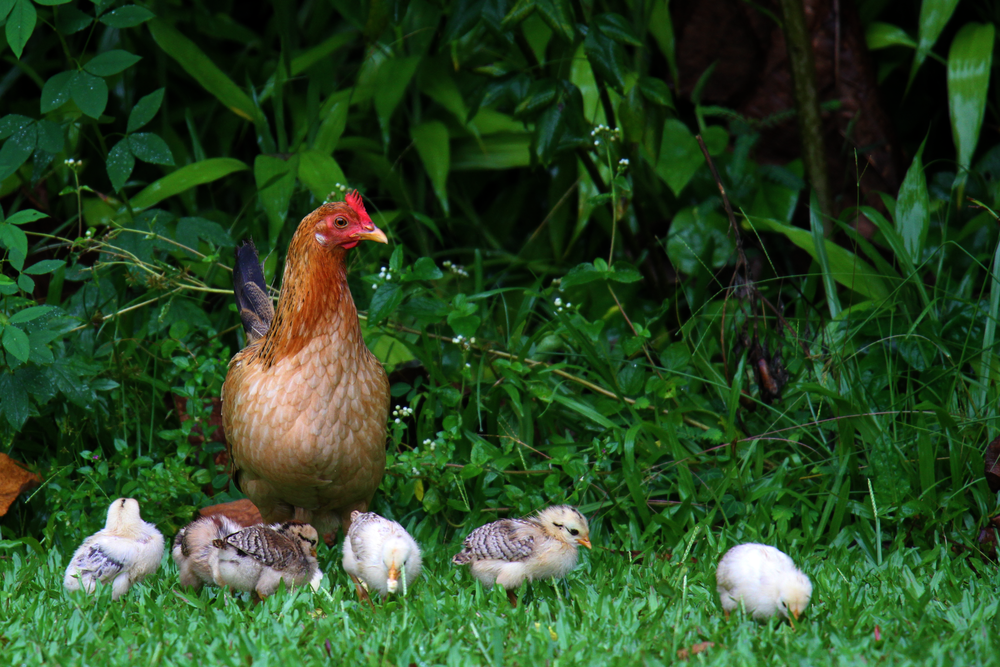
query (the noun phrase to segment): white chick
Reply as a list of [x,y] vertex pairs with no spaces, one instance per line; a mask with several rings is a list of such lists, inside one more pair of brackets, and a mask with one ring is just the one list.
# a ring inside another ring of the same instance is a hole
[[[371,589],[376,589],[383,597],[397,592],[401,572],[404,578],[404,593],[421,573],[421,550],[415,541],[400,524],[371,512],[354,511],[351,515],[351,525],[343,546],[343,565],[357,585],[360,579]],[[358,591],[363,600],[366,596],[359,585]]]
[[755,619],[760,620],[772,617],[777,614],[785,618],[793,617],[796,621],[810,601],[812,586],[808,577],[797,568],[790,557],[774,547],[753,543],[746,543],[734,547],[727,552],[720,561],[716,573],[718,593],[727,619],[730,612],[743,606]]
[[267,525],[261,524],[242,529],[223,538],[215,539],[212,544],[218,551],[218,556],[210,559],[214,581],[221,586],[229,586],[232,590],[254,591],[261,599],[276,592],[281,580],[290,588],[308,583],[314,590],[318,590],[322,576],[318,566],[316,547],[318,543],[318,532],[310,525],[296,521]]
[[83,589],[88,593],[94,593],[98,582],[112,585],[112,599],[117,599],[126,593],[130,587],[158,569],[164,549],[164,538],[154,525],[141,520],[139,502],[130,498],[118,498],[109,507],[105,528],[86,539],[76,551],[65,573],[64,587],[71,591]]
[[573,507],[561,505],[546,508],[534,516],[521,519],[505,519],[484,525],[472,532],[464,542],[462,551],[454,556],[452,562],[458,565],[470,564],[473,576],[487,586],[498,583],[508,590],[508,598],[513,606],[517,603],[512,590],[519,587],[523,582],[546,578],[562,578],[575,567],[578,557],[578,544],[591,549],[587,519]]
[[198,590],[205,584],[215,584],[212,561],[218,559],[219,550],[213,546],[213,540],[222,539],[241,530],[242,526],[224,515],[219,514],[197,519],[180,530],[174,540],[171,554],[180,574],[180,583],[182,587]]

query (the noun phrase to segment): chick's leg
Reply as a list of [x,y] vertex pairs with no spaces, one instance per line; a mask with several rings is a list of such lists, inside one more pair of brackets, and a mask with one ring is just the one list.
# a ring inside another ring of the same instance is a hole
[[512,608],[516,608],[518,603],[517,593],[512,589],[508,589],[506,592],[508,600]]
[[374,605],[367,591],[360,580],[352,574],[353,575],[349,575],[355,584],[359,599],[360,602],[367,602],[374,610]]

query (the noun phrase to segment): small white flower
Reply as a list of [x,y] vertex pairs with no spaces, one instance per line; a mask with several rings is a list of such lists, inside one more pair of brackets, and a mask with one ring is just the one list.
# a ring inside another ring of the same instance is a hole
[[372,284],[372,289],[375,290],[379,287],[378,286],[377,284]]
[[430,445],[433,441],[430,439],[428,438],[424,440],[422,444],[425,445]]
[[622,158],[619,162],[620,165],[624,166],[628,166],[629,162],[630,161],[626,158]]
[[597,147],[599,147],[600,143],[599,141],[595,140],[594,142],[594,146]]
[[435,451],[436,445],[434,442],[431,442],[429,446],[429,448],[431,452]]
[[476,339],[475,337],[471,337],[469,341],[471,345],[476,343]]
[[467,368],[471,368],[471,364],[470,363],[466,363],[465,366]]
[[557,297],[556,297],[554,301],[554,305],[559,306],[563,305],[562,304],[562,302],[561,298]]
[[394,421],[395,424],[400,424],[401,422],[399,418],[396,418]]

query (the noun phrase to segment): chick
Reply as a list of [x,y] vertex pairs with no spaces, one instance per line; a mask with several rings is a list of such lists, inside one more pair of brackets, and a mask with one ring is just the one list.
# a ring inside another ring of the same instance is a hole
[[357,582],[363,581],[369,589],[375,589],[384,597],[397,591],[401,573],[404,579],[404,593],[419,575],[421,568],[421,550],[415,541],[400,524],[382,517],[374,513],[353,511],[351,515],[351,525],[343,545],[343,566],[358,587],[359,596],[364,600],[367,596]]
[[180,572],[180,583],[182,587],[198,590],[205,584],[215,584],[212,561],[218,559],[219,550],[213,546],[213,540],[222,539],[241,530],[242,526],[223,514],[199,518],[190,523],[179,531],[173,542],[172,557]]
[[472,532],[464,542],[462,551],[454,556],[452,562],[457,565],[471,564],[472,575],[488,587],[497,582],[507,590],[511,605],[517,605],[513,591],[526,580],[563,577],[576,565],[579,544],[591,549],[587,519],[573,507],[561,505],[546,508],[534,516],[521,519],[505,519],[484,525]]
[[813,587],[808,577],[797,568],[790,557],[774,547],[753,543],[746,543],[734,547],[727,552],[720,561],[716,573],[718,593],[727,619],[732,610],[740,608],[741,604],[755,619],[762,620],[777,614],[788,619],[790,614],[796,620],[809,603]]
[[214,539],[212,544],[218,551],[217,557],[210,558],[213,578],[219,586],[228,586],[234,590],[252,591],[262,599],[274,593],[282,580],[291,588],[308,583],[314,590],[318,590],[322,576],[318,566],[315,547],[318,543],[318,532],[310,525],[295,520],[283,523],[268,525],[261,524],[242,529],[223,538]]
[[162,534],[151,524],[142,520],[138,502],[130,498],[118,498],[109,507],[105,528],[86,539],[76,551],[65,573],[64,587],[71,591],[83,589],[88,593],[94,593],[98,582],[112,585],[112,599],[117,599],[127,592],[130,587],[158,569],[163,554],[164,542]]

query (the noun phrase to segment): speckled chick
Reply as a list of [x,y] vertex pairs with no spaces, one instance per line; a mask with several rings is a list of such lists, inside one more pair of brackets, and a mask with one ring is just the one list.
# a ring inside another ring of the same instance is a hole
[[95,592],[98,582],[112,585],[112,598],[117,599],[126,593],[130,587],[158,569],[162,558],[164,547],[164,538],[154,525],[141,519],[138,501],[130,498],[118,498],[109,507],[105,528],[86,539],[76,551],[65,573],[64,585],[67,590],[73,591],[82,589],[89,593]]
[[282,580],[289,588],[309,584],[314,590],[318,590],[322,574],[318,567],[316,548],[319,539],[317,531],[310,525],[295,521],[290,521],[278,524],[252,526],[222,538],[214,540],[213,544],[218,551],[218,557],[212,560],[214,581],[221,586],[227,586],[234,590],[253,591],[262,599],[274,593]]
[[404,593],[420,574],[422,560],[420,548],[410,534],[398,523],[371,512],[355,512],[351,516],[351,526],[343,546],[343,566],[356,582],[360,580],[383,596],[396,593],[403,575]]
[[539,579],[564,577],[577,563],[579,544],[591,549],[588,523],[585,517],[573,507],[561,505],[546,508],[534,516],[521,519],[505,519],[484,525],[472,532],[465,540],[462,551],[454,556],[453,563],[459,565],[470,564],[472,574],[486,586],[498,583],[508,590],[516,588],[523,582]]
[[179,570],[181,587],[199,590],[204,584],[215,585],[212,560],[218,558],[219,551],[212,543],[217,539],[223,539],[241,530],[242,526],[223,514],[198,518],[180,530],[173,541],[172,557]]
[[808,577],[797,568],[790,557],[774,547],[755,543],[745,543],[733,547],[720,560],[716,575],[718,592],[727,619],[730,612],[744,607],[753,618],[760,620],[779,615],[786,618],[790,615],[796,620],[809,603],[813,587]]

